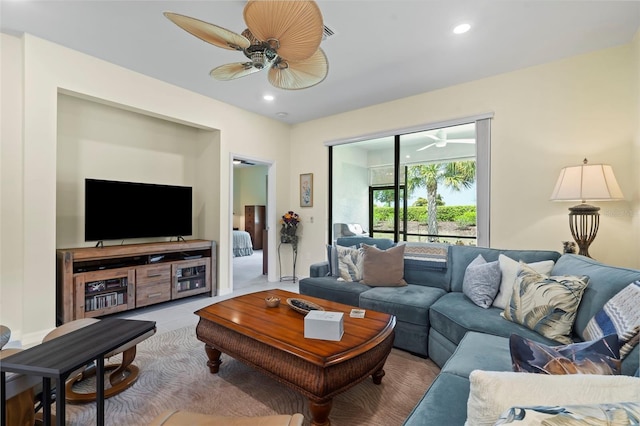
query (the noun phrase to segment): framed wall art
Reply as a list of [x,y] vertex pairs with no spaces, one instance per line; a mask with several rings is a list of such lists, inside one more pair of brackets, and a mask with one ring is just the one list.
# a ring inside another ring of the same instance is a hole
[[308,173],[306,174],[300,174],[300,207],[313,207],[313,173]]

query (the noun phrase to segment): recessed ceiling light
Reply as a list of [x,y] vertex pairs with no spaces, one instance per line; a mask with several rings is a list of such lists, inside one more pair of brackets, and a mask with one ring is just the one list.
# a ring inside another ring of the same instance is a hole
[[264,94],[263,99],[267,101],[272,101],[274,100],[274,96],[272,95],[265,95]]
[[453,29],[453,32],[456,34],[461,34],[465,33],[470,30],[471,26],[470,25],[465,23],[466,24],[461,24],[457,26]]
[[283,118],[288,116],[288,113],[286,112],[277,112],[276,115],[278,117]]

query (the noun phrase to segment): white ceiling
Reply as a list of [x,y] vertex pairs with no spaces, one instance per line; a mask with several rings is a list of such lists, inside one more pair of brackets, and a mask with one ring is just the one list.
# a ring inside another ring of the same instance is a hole
[[[329,76],[321,84],[305,90],[287,91],[271,87],[264,72],[226,82],[216,81],[209,76],[210,69],[225,63],[245,61],[242,53],[221,49],[201,41],[176,26],[161,14],[165,11],[172,11],[213,23],[239,33],[246,28],[242,18],[244,0],[214,1],[62,1],[0,0],[0,31],[16,35],[26,32],[201,94],[286,123],[296,123],[413,95],[481,78],[596,50],[629,43],[640,26],[640,1],[459,0],[425,1],[393,0],[318,0],[325,22],[337,34],[320,44],[329,59]],[[453,35],[452,28],[463,21],[472,25],[471,31],[462,35]],[[261,98],[266,94],[274,94],[275,100],[269,103]],[[286,118],[277,117],[277,112],[287,112]]]

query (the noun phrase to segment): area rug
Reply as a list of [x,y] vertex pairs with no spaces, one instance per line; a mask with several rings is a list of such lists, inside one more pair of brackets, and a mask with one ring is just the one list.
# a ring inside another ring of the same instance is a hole
[[[157,334],[139,344],[135,364],[140,367],[140,378],[131,388],[107,400],[105,404],[105,425],[138,426],[147,424],[162,411],[169,409],[178,409],[227,416],[261,416],[265,415],[301,413],[305,416],[305,425],[310,424],[310,415],[306,398],[251,368],[223,354],[220,372],[215,375],[209,373],[204,346],[195,336],[195,327],[188,327],[161,334]],[[333,426],[349,425],[386,426],[401,425],[438,373],[439,369],[432,361],[393,349],[385,365],[385,374],[381,385],[375,385],[370,378],[334,398],[330,419]],[[68,425],[95,425],[95,403],[83,404],[67,404],[66,416]]]

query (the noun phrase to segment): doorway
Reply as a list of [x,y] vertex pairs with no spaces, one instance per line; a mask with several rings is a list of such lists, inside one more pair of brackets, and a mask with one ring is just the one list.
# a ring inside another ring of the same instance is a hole
[[229,203],[232,223],[231,230],[232,234],[230,251],[231,291],[257,286],[275,279],[275,269],[271,247],[275,243],[268,230],[275,229],[273,224],[275,207],[269,202],[275,198],[275,166],[268,161],[231,154],[231,182],[230,199]]

